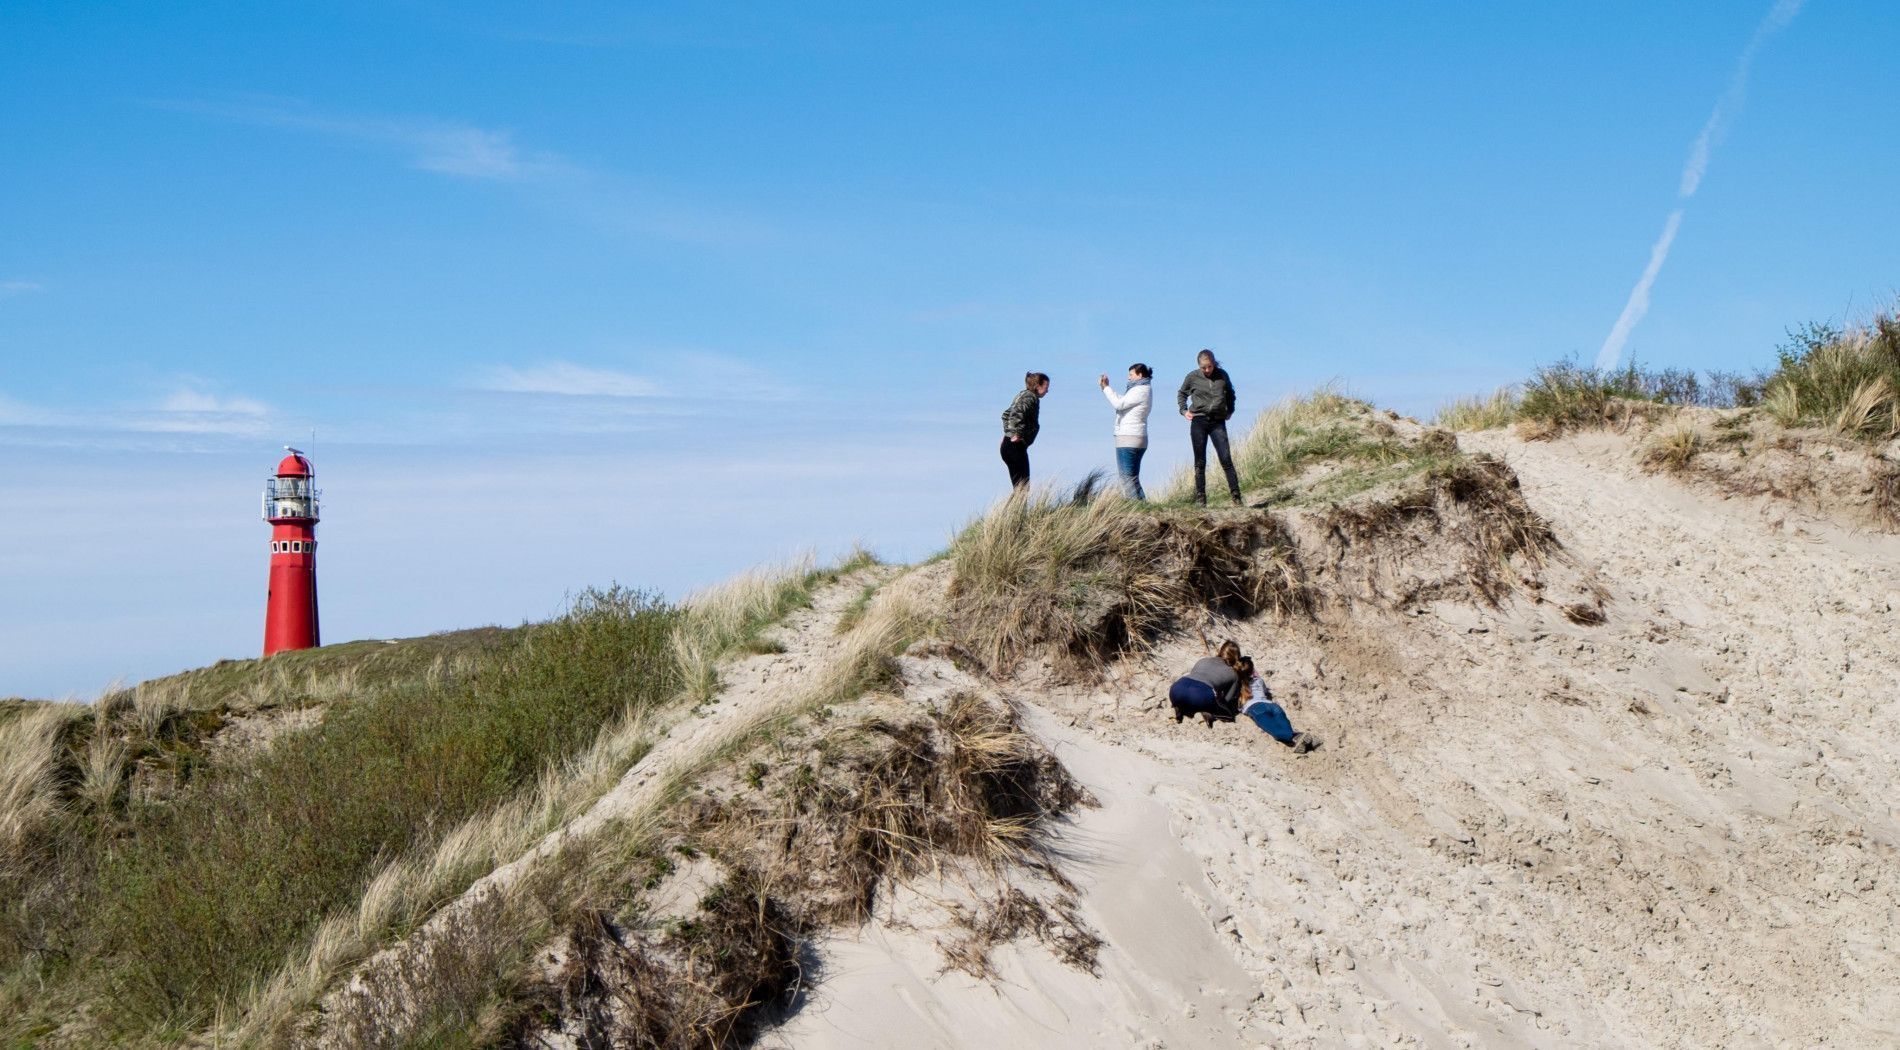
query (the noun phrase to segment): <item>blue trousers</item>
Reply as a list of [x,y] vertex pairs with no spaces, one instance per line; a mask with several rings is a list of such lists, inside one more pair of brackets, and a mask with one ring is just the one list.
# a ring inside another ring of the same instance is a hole
[[1169,699],[1177,716],[1187,716],[1210,714],[1222,720],[1233,720],[1233,708],[1227,705],[1210,685],[1189,677],[1183,677],[1176,680],[1170,688]]
[[1248,703],[1242,713],[1248,717],[1264,732],[1283,744],[1292,744],[1296,735],[1283,709],[1277,704],[1268,700],[1255,700]]
[[1116,447],[1118,469],[1125,494],[1133,499],[1145,500],[1145,494],[1140,483],[1139,476],[1140,465],[1147,448]]

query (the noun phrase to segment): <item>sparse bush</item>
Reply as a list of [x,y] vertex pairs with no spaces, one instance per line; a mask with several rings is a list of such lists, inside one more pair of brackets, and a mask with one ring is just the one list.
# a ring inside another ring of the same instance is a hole
[[1779,367],[1766,383],[1761,401],[1770,414],[1785,426],[1816,426],[1856,438],[1881,442],[1900,434],[1900,317],[1881,311],[1865,324],[1843,329],[1814,323],[1790,333],[1790,339],[1779,348]]
[[1518,409],[1518,419],[1531,428],[1533,436],[1549,436],[1572,427],[1601,425],[1616,418],[1619,404],[1626,401],[1648,400],[1641,370],[1634,364],[1620,371],[1605,371],[1580,366],[1572,361],[1539,367],[1525,388]]

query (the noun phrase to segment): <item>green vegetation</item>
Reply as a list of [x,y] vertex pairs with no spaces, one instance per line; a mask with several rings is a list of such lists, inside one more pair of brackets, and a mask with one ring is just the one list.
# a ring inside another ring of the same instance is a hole
[[[559,619],[514,630],[486,629],[393,643],[360,642],[219,665],[110,693],[94,706],[0,703],[0,1045],[38,1041],[78,1014],[103,1038],[121,1042],[175,1041],[224,1017],[256,1019],[244,1041],[275,1034],[342,972],[415,927],[441,904],[592,802],[649,749],[656,719],[693,697],[688,676],[731,654],[766,645],[765,628],[811,600],[814,589],[875,561],[861,550],[838,566],[817,571],[807,562],[746,577],[673,606],[624,589],[586,592]],[[268,745],[272,734],[293,733],[294,746]]]
[[[1254,505],[1324,505],[1445,464],[1458,454],[1450,434],[1425,434],[1420,440],[1402,440],[1391,420],[1367,403],[1325,387],[1303,398],[1291,398],[1263,411],[1232,452],[1242,491]],[[1167,483],[1164,506],[1182,506],[1192,499],[1193,487],[1191,468],[1186,468]],[[1223,485],[1210,451],[1209,488],[1217,492]]]
[[[767,885],[743,867],[702,901],[698,918],[657,926],[643,918],[641,889],[651,889],[674,864],[666,855],[697,856],[700,850],[677,839],[683,828],[713,819],[689,797],[709,780],[727,777],[741,784],[759,747],[805,732],[833,739],[832,707],[894,685],[892,659],[931,625],[912,578],[884,588],[856,628],[804,689],[702,741],[658,770],[642,802],[584,835],[576,835],[515,879],[451,912],[430,928],[426,941],[364,968],[337,1008],[329,1034],[347,1045],[487,1046],[504,1041],[550,1009],[549,1000],[593,980],[545,988],[544,947],[561,937],[576,951],[569,964],[581,972],[613,963],[593,951],[611,947],[597,936],[608,916],[637,940],[610,953],[633,970],[614,974],[608,986],[638,992],[627,1006],[649,1028],[640,1040],[628,1034],[597,1040],[598,1045],[705,1046],[707,1035],[760,1005],[747,991],[770,991],[742,978],[763,960],[782,959],[771,941],[787,931],[778,895],[793,892],[779,879]],[[291,1011],[313,1000],[307,993],[266,998],[226,1035],[237,1046],[282,1033]],[[774,842],[800,845],[782,861],[801,868],[817,887],[844,873],[804,863],[806,837],[764,836]],[[754,920],[727,927],[728,906],[744,903]],[[784,979],[796,975],[776,963],[770,969]],[[741,578],[734,590],[762,593]],[[760,822],[752,819],[743,828],[756,838]],[[769,769],[756,775],[762,786],[771,778]],[[608,1021],[612,1010],[589,1014]],[[737,594],[700,600],[737,600]]]
[[1865,324],[1842,329],[1812,323],[1795,334],[1779,349],[1778,369],[1765,385],[1760,403],[1776,420],[1786,426],[1814,426],[1864,440],[1883,441],[1900,435],[1900,317],[1881,311]]
[[[658,705],[678,692],[666,639],[680,614],[646,595],[617,589],[584,594],[566,617],[517,632],[462,679],[427,675],[388,679],[335,708],[292,747],[274,747],[227,761],[206,761],[183,791],[169,799],[129,799],[121,811],[82,802],[30,866],[30,887],[0,895],[0,964],[8,971],[14,1035],[28,1035],[36,1022],[90,998],[102,1031],[118,1037],[185,1032],[200,1027],[289,951],[326,913],[356,901],[369,877],[388,858],[428,848],[460,821],[525,786],[548,764],[576,750],[625,708]],[[42,980],[59,990],[52,996],[19,994]]]
[[[1460,398],[1439,411],[1438,423],[1456,430],[1484,430],[1517,422],[1528,437],[1548,437],[1570,429],[1626,422],[1649,406],[1761,409],[1784,427],[1811,427],[1874,443],[1900,436],[1900,319],[1891,312],[1878,312],[1866,323],[1844,327],[1813,322],[1789,333],[1789,339],[1777,348],[1776,367],[1750,374],[1646,368],[1634,363],[1617,371],[1588,368],[1569,361],[1543,366],[1519,389],[1503,389],[1486,398]],[[1693,445],[1678,434],[1674,462],[1687,462],[1680,453]]]

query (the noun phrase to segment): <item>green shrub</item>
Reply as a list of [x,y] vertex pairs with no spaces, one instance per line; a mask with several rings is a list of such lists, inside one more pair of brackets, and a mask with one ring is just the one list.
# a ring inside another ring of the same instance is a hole
[[1882,311],[1865,324],[1843,329],[1815,322],[1790,332],[1790,339],[1778,349],[1778,367],[1765,384],[1761,403],[1784,426],[1817,426],[1854,437],[1878,441],[1900,435],[1900,317]]
[[468,817],[521,790],[547,766],[585,747],[619,712],[663,703],[679,694],[678,674],[667,643],[680,614],[645,593],[617,589],[587,592],[558,620],[522,629],[466,677],[414,676],[391,681],[335,706],[320,725],[261,752],[206,765],[175,799],[134,804],[116,827],[95,826],[67,841],[56,899],[46,899],[44,879],[36,906],[65,912],[56,943],[0,943],[0,965],[16,973],[22,966],[84,986],[63,988],[65,998],[94,998],[107,1033],[181,1033],[201,1026],[283,958],[327,913],[352,905],[375,870],[394,856],[428,848]]

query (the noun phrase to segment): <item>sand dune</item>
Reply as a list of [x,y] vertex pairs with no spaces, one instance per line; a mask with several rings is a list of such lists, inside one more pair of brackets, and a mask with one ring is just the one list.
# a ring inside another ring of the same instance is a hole
[[1035,943],[1000,950],[993,983],[941,970],[924,886],[885,902],[876,921],[821,944],[823,982],[764,1045],[802,1047],[1255,1046],[1868,1046],[1900,1044],[1895,861],[1900,715],[1890,701],[1900,677],[1900,540],[1638,472],[1626,440],[1605,433],[1534,444],[1491,433],[1463,440],[1508,461],[1577,564],[1609,588],[1608,624],[1587,627],[1521,598],[1494,610],[1445,603],[1289,625],[1266,620],[1214,625],[1260,656],[1297,725],[1325,736],[1327,749],[1297,757],[1246,725],[1176,725],[1156,707],[1169,682],[1200,650],[1186,641],[1114,667],[1101,685],[1065,686],[1033,668],[1013,682],[980,682],[935,656],[905,658],[907,696],[979,688],[1026,706],[1032,727],[1103,804],[1076,817],[1061,842],[1086,915],[1104,941],[1099,978],[1065,967]]

